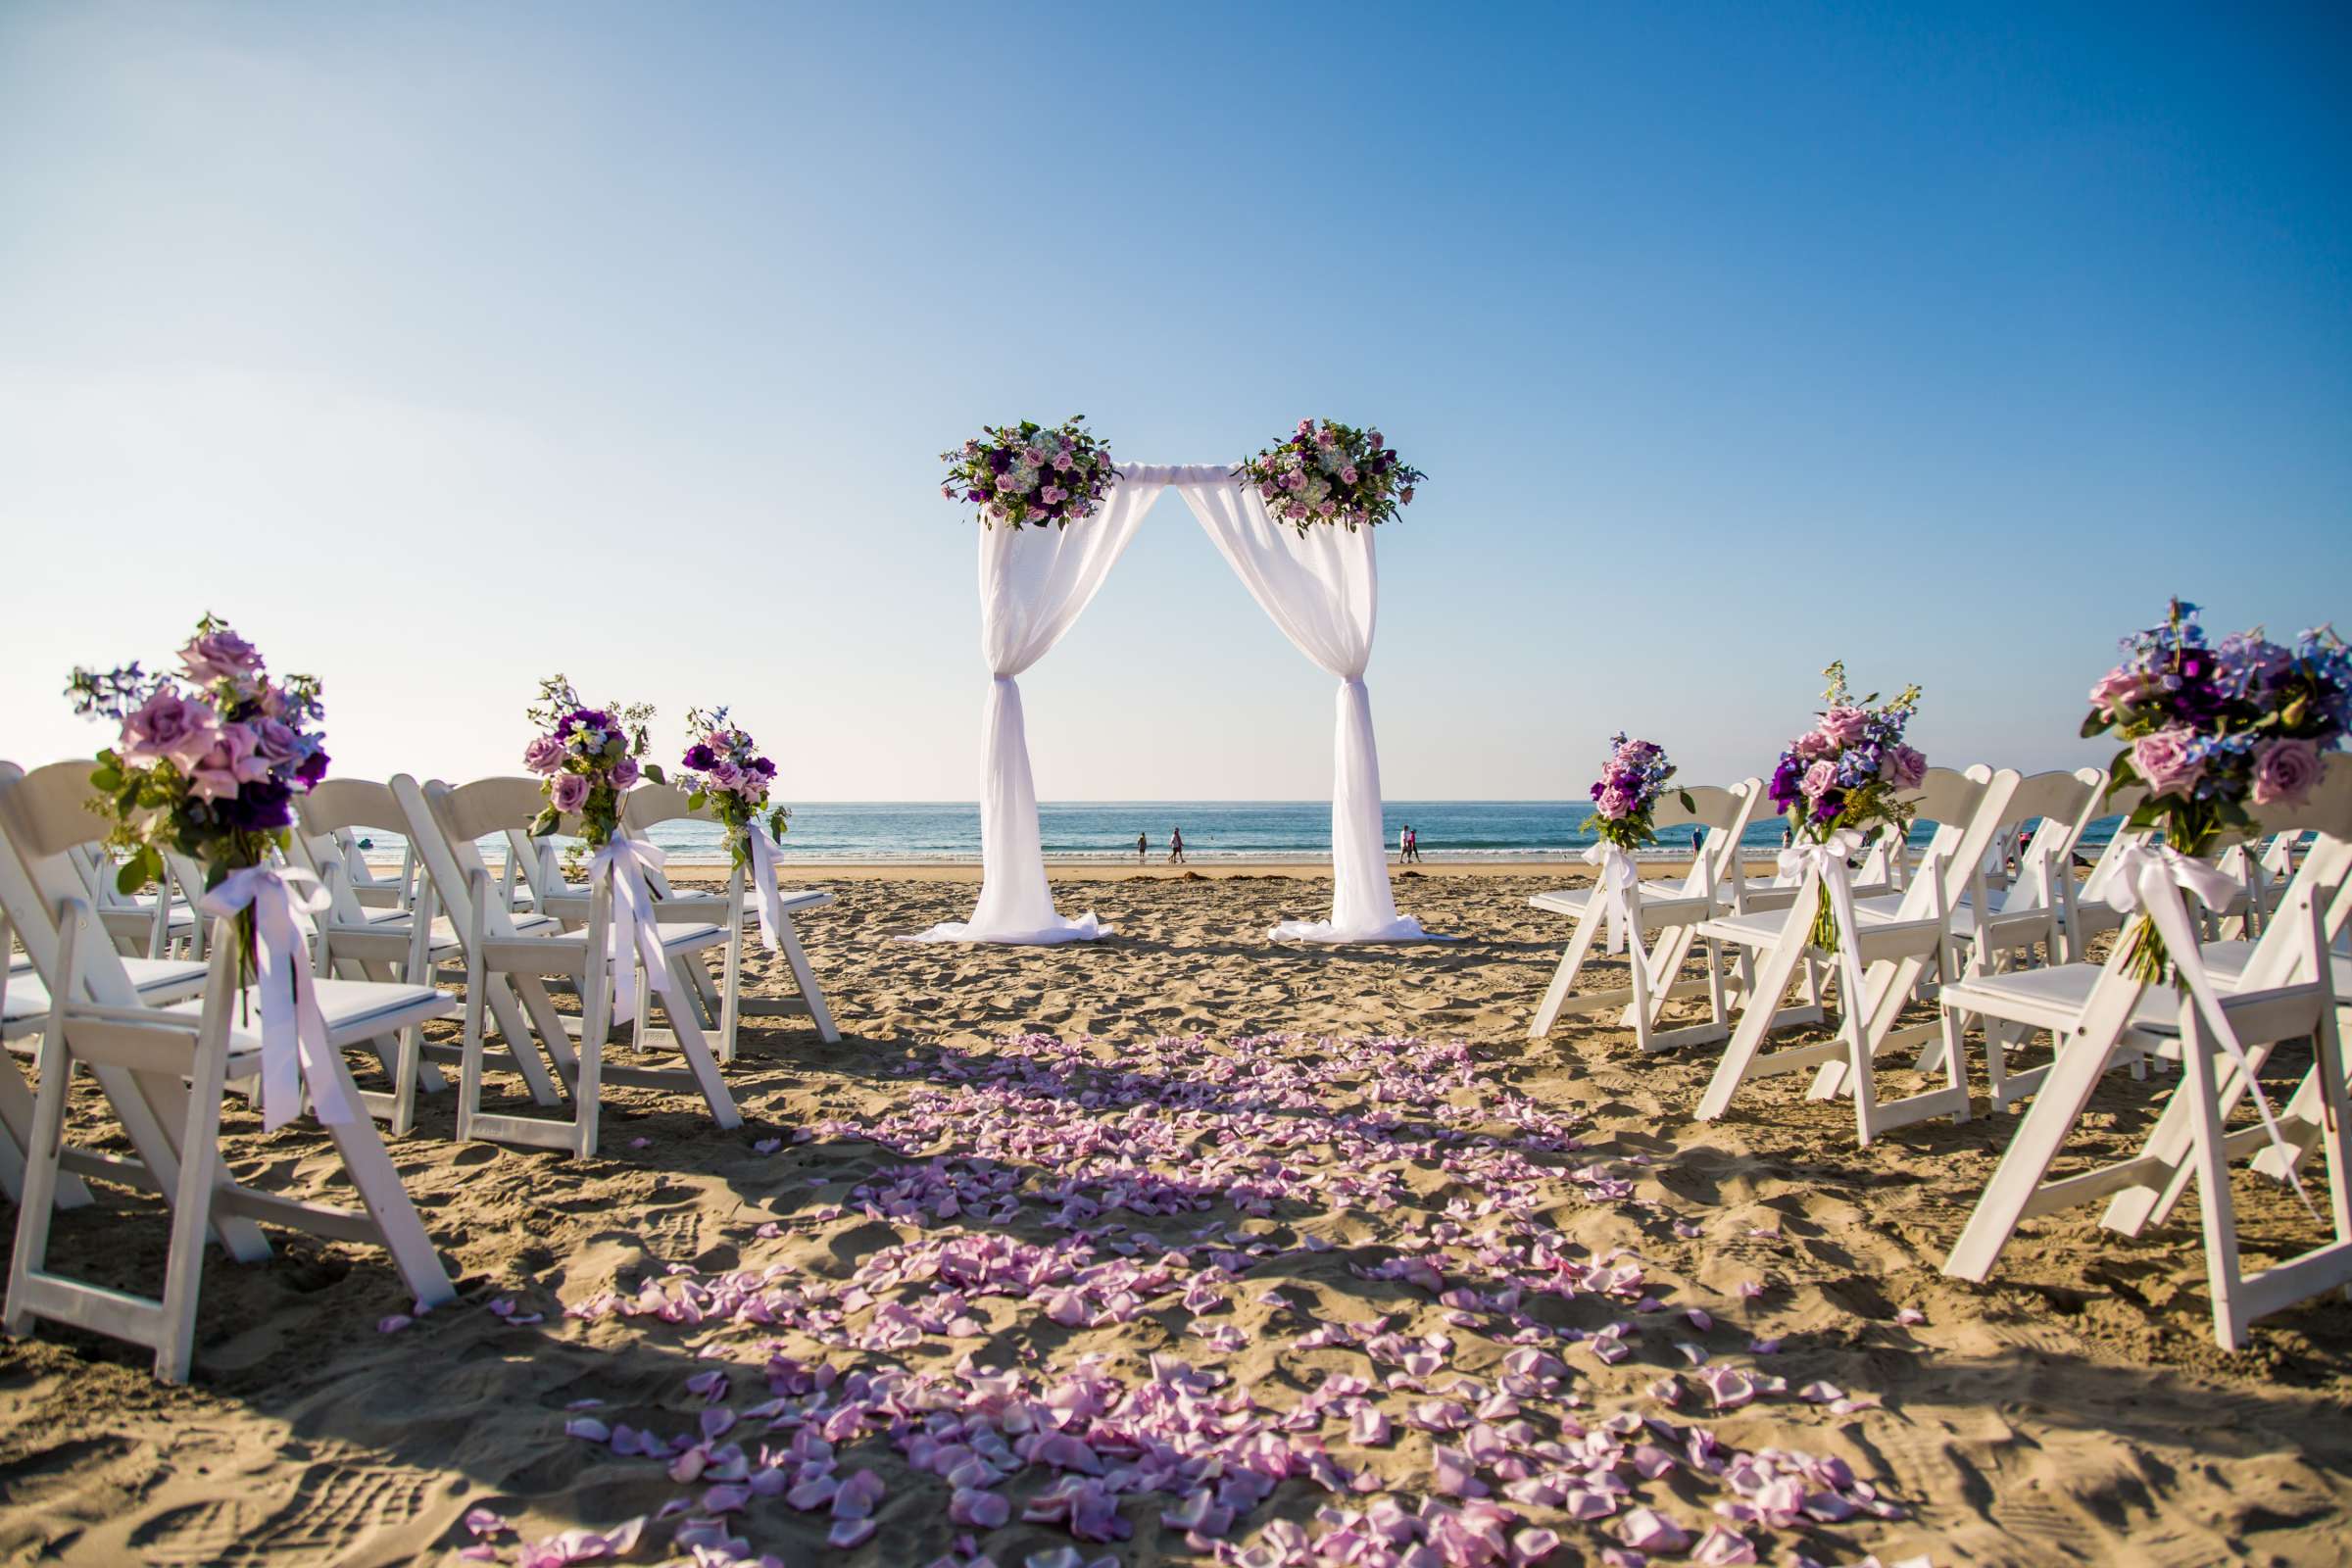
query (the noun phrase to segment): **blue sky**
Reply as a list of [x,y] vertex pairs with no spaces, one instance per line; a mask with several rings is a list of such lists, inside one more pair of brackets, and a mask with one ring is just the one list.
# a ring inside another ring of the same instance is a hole
[[[665,751],[690,704],[731,701],[804,799],[969,799],[981,710],[970,519],[938,497],[935,454],[984,421],[1083,413],[1126,459],[1226,462],[1310,415],[1379,424],[1431,480],[1380,541],[1385,596],[1371,684],[1390,797],[1581,797],[1615,727],[1663,741],[1694,780],[1757,772],[1812,710],[1822,663],[1842,655],[1865,686],[1926,685],[1916,737],[1937,761],[2049,766],[2101,759],[2074,731],[2115,637],[2181,591],[2219,625],[2292,629],[2352,612],[2352,31],[2321,8],[1420,7],[114,6],[17,2],[0,13],[0,754],[32,763],[97,744],[56,695],[70,663],[163,655],[208,605],[327,688],[337,766],[356,774],[509,771],[535,677],[561,667],[591,693],[659,703]],[[1331,683],[1280,638],[1170,495],[1081,624],[1024,681],[1040,791],[1050,798],[1315,798],[1329,789]]]

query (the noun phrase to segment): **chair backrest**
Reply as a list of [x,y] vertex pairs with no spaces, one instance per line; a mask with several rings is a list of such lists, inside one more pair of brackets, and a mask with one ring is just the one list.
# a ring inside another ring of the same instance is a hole
[[1936,827],[1923,856],[1923,866],[1934,866],[1936,875],[1917,877],[1905,888],[1896,918],[1908,920],[1930,918],[1942,907],[1955,907],[1973,895],[1984,907],[1984,852],[2002,823],[2001,811],[2021,777],[2014,769],[1994,770],[1980,762],[1961,771],[1931,767],[1918,790],[1904,795],[1915,807],[1916,818],[1934,822]]
[[388,784],[369,780],[340,778],[322,781],[306,794],[296,795],[294,805],[302,832],[314,839],[326,838],[341,830],[365,828],[400,833],[405,817]]
[[[79,760],[50,764],[28,774],[11,763],[0,762],[0,904],[34,968],[48,987],[59,988],[59,913],[69,900],[90,906],[89,891],[71,852],[103,833],[92,832],[104,821],[88,808],[102,798],[89,782],[90,764]],[[139,1006],[142,1001],[113,946],[97,930],[75,947],[86,1000],[107,1005]]]
[[[538,780],[526,777],[498,777],[454,787],[438,781],[421,784],[405,773],[392,779],[390,788],[409,825],[409,835],[443,906],[464,925],[463,913],[472,906],[469,879],[477,873],[497,888],[474,841],[512,828],[518,836],[545,805]],[[487,935],[513,935],[514,927],[504,899],[492,898]],[[564,818],[561,830],[578,833],[577,817]]]
[[[1658,802],[1651,820],[1658,829],[1696,825],[1705,829],[1692,866],[1684,886],[1692,892],[1718,886],[1736,872],[1740,842],[1763,794],[1762,780],[1751,777],[1728,786],[1693,785],[1681,790],[1669,788]],[[1690,798],[1689,808],[1682,804],[1684,794]]]
[[642,784],[624,796],[622,817],[623,826],[635,836],[662,822],[684,819],[714,823],[719,819],[708,801],[701,807],[688,806],[692,793],[680,786]]
[[2053,865],[2070,875],[2073,847],[2096,810],[2107,777],[2102,770],[2088,767],[2070,771],[2052,771],[2022,777],[2001,810],[2001,831],[2039,819],[2030,839],[2019,846],[2019,873],[2001,904],[2005,911],[2049,908],[2054,891],[2050,879]]

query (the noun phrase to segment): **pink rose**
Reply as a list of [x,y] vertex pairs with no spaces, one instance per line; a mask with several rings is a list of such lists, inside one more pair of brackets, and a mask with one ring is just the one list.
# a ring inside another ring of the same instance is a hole
[[2301,805],[2321,778],[2324,764],[2316,745],[2308,739],[2282,738],[2268,743],[2256,753],[2252,796],[2255,806]]
[[194,638],[179,651],[183,666],[190,678],[202,682],[250,676],[261,667],[262,660],[254,646],[225,626]]
[[744,776],[742,768],[731,759],[722,757],[715,761],[708,771],[708,776],[711,785],[719,790],[733,792],[741,783]]
[[1867,710],[1856,708],[1838,708],[1825,712],[1816,730],[1838,749],[1842,749],[1861,740],[1865,735],[1870,715]]
[[1819,731],[1809,731],[1795,740],[1790,749],[1801,760],[1809,761],[1833,755],[1837,749],[1836,743]]
[[1916,789],[1924,782],[1927,760],[1922,753],[1906,745],[1898,744],[1887,749],[1882,759],[1882,775],[1898,789]]
[[556,772],[560,766],[565,754],[565,747],[563,740],[553,735],[541,735],[528,744],[523,754],[523,763],[530,772],[544,775]]
[[216,732],[213,745],[188,772],[192,795],[211,802],[235,796],[243,783],[267,779],[270,765],[257,755],[257,736],[252,724],[239,722],[227,725]]
[[1409,504],[1414,500],[1415,488],[1411,486],[1405,486],[1400,490],[1398,499],[1401,504]]
[[2131,760],[2152,796],[2175,795],[2187,800],[2203,773],[2203,763],[2193,757],[2194,732],[2185,725],[2173,725],[2132,742]]
[[1803,793],[1808,799],[1817,801],[1837,786],[1837,768],[1835,763],[1825,760],[1814,762],[1804,775],[1800,787]]
[[1302,436],[1310,434],[1314,427],[1312,419],[1301,419],[1298,426],[1298,433]]
[[1619,784],[1612,783],[1603,788],[1595,800],[1596,813],[1611,821],[1621,820],[1631,815],[1635,806],[1633,794]]
[[551,788],[551,801],[558,810],[566,813],[576,812],[586,804],[590,791],[590,783],[584,775],[566,772],[555,776]]
[[1359,476],[1358,470],[1351,465],[1342,466],[1339,477],[1344,484],[1352,485],[1357,484]]
[[2142,675],[2118,667],[2100,679],[2090,690],[2089,699],[2093,710],[2111,720],[2147,692],[2147,681]]
[[616,790],[626,790],[636,782],[640,775],[640,765],[635,758],[624,757],[611,768],[611,780]]
[[1328,517],[1336,514],[1338,508],[1336,500],[1326,499],[1318,505],[1321,514]]
[[210,750],[219,726],[216,711],[208,703],[183,699],[178,693],[168,688],[157,692],[140,708],[125,716],[119,741],[124,760],[141,765],[169,760],[185,771]]
[[1377,450],[1385,447],[1385,438],[1379,430],[1375,429],[1367,433],[1367,441],[1373,449]]

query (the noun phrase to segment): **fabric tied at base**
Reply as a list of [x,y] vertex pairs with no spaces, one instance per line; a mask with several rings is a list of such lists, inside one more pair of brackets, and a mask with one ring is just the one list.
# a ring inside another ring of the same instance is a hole
[[1639,884],[1639,870],[1631,855],[1617,844],[1604,841],[1588,848],[1581,858],[1597,868],[1594,896],[1605,901],[1607,951],[1613,955],[1627,952],[1629,931],[1637,960],[1644,960],[1640,930],[1634,915],[1632,897]]
[[2278,1152],[2289,1182],[2315,1220],[2328,1226],[2296,1170],[2299,1152],[2285,1137],[2261,1087],[2245,1047],[2239,1042],[2203,962],[2200,941],[2182,894],[2191,894],[2215,913],[2224,910],[2242,888],[2234,877],[2169,846],[2132,845],[2119,851],[2115,872],[2105,898],[2110,907],[2122,915],[2145,914],[2164,943],[2181,984],[2218,1044],[2235,1065],[2255,1104],[2272,1147]]
[[747,826],[754,891],[759,908],[761,945],[771,951],[780,951],[784,919],[776,872],[779,848],[757,823]]
[[611,923],[605,952],[612,982],[612,1023],[627,1023],[636,1017],[638,1004],[636,971],[642,962],[652,988],[675,1004],[665,953],[645,873],[664,866],[667,854],[654,845],[617,834],[593,853],[589,865],[590,887],[611,883]]
[[1865,1006],[1864,972],[1857,951],[1857,923],[1848,860],[1863,850],[1867,840],[1859,830],[1847,828],[1835,831],[1825,843],[1795,843],[1778,853],[1777,867],[1782,884],[1801,884],[1809,873],[1815,875],[1828,896],[1838,944],[1837,956],[1843,1006],[1850,1011]]
[[255,917],[255,982],[262,1022],[262,1104],[265,1130],[274,1130],[300,1112],[304,1083],[309,1085],[315,1116],[322,1125],[346,1124],[356,1119],[357,1111],[344,1096],[297,919],[325,911],[331,900],[322,889],[297,894],[290,884],[319,880],[302,868],[259,865],[234,870],[201,899],[200,907],[208,914],[226,919],[251,906]]

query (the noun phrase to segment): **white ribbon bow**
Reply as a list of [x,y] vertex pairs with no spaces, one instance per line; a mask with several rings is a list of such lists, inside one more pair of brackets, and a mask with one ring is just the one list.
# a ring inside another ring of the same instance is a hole
[[1636,962],[1645,959],[1641,944],[1641,934],[1633,916],[1631,897],[1639,882],[1639,872],[1633,858],[1619,845],[1604,840],[1585,850],[1582,858],[1597,867],[1595,896],[1605,900],[1607,945],[1610,954],[1626,953],[1628,931],[1632,934]]
[[2273,1146],[2279,1151],[2289,1181],[2315,1219],[2326,1225],[2296,1170],[2297,1152],[2283,1134],[2261,1088],[2247,1053],[2238,1040],[2203,964],[2200,941],[2182,897],[2183,889],[2219,914],[2241,889],[2229,873],[2168,846],[2130,845],[2120,850],[2105,899],[2111,908],[2125,916],[2143,911],[2150,918],[2196,1008],[2225,1052],[2235,1063]]
[[776,873],[776,858],[781,850],[758,824],[747,824],[746,831],[749,842],[753,884],[759,906],[761,943],[770,951],[779,951],[784,920]]
[[1781,882],[1801,884],[1807,872],[1817,872],[1821,886],[1827,891],[1838,943],[1838,961],[1845,1007],[1851,1010],[1864,1006],[1863,970],[1857,952],[1857,926],[1848,860],[1865,848],[1865,835],[1857,829],[1846,828],[1834,831],[1826,842],[1817,843],[1797,841],[1779,853],[1777,864]]
[[667,854],[650,843],[617,833],[593,854],[589,866],[590,887],[610,880],[612,889],[612,917],[606,956],[611,967],[613,998],[612,1023],[626,1023],[637,1015],[636,967],[642,960],[653,989],[670,1000],[672,983],[645,872],[664,866]]
[[304,1082],[310,1085],[315,1115],[322,1125],[355,1121],[357,1113],[343,1094],[310,967],[304,960],[303,938],[297,921],[325,911],[331,900],[322,889],[297,895],[289,883],[318,883],[318,876],[302,868],[256,865],[232,871],[199,901],[205,913],[225,919],[250,906],[255,913],[255,978],[262,1019],[262,1102],[265,1130],[276,1129],[300,1111]]

